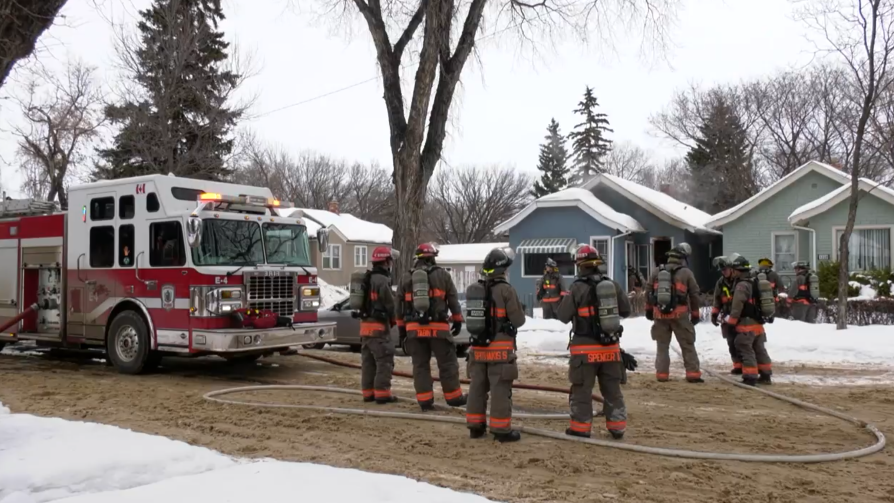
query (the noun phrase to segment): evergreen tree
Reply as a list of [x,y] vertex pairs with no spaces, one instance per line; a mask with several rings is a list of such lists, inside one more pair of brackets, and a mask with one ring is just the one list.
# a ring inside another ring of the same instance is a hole
[[545,137],[545,142],[540,145],[539,163],[537,169],[542,172],[540,181],[535,181],[531,194],[538,198],[564,189],[568,184],[569,169],[566,164],[568,154],[564,139],[559,130],[559,125],[553,118],[547,128],[548,133]]
[[575,184],[583,182],[596,174],[604,172],[603,159],[611,148],[611,141],[607,139],[606,133],[614,131],[608,127],[609,123],[606,114],[597,112],[598,103],[591,88],[586,87],[584,98],[574,112],[583,117],[584,121],[576,126],[574,130],[568,136],[572,141],[572,153],[575,171],[571,181]]
[[716,214],[740,203],[752,196],[756,191],[756,186],[753,167],[748,154],[748,139],[740,120],[735,111],[723,97],[717,96],[712,104],[708,114],[700,127],[700,138],[696,139],[696,144],[685,156],[690,175],[692,202],[698,208],[710,214]]
[[151,7],[140,12],[141,19],[138,24],[139,38],[132,47],[124,46],[120,48],[124,53],[123,62],[140,92],[120,104],[107,107],[105,116],[119,128],[111,148],[98,150],[101,161],[94,176],[99,179],[117,178],[157,173],[220,181],[230,175],[223,161],[233,150],[233,140],[230,133],[243,112],[226,106],[227,98],[240,82],[240,75],[226,68],[228,44],[218,29],[218,22],[224,18],[220,0],[156,0]]

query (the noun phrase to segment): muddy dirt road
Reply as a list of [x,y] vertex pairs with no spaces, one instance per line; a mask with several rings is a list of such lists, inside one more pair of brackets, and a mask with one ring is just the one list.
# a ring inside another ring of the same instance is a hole
[[[178,439],[238,456],[315,462],[405,476],[454,489],[477,493],[500,502],[586,502],[609,501],[640,502],[894,502],[894,448],[864,459],[814,465],[784,465],[676,460],[526,436],[521,443],[502,445],[489,440],[470,440],[464,427],[423,422],[331,415],[315,412],[222,405],[203,401],[202,394],[215,389],[254,384],[307,384],[358,388],[359,372],[295,356],[270,358],[255,366],[234,367],[217,360],[166,360],[158,374],[134,377],[118,375],[113,369],[92,361],[69,361],[55,357],[0,356],[0,400],[17,412],[99,422]],[[681,369],[674,369],[679,380],[659,386],[648,372],[634,373],[625,389],[629,412],[629,431],[624,443],[734,452],[811,453],[849,450],[871,444],[872,438],[857,427],[710,379],[701,386],[680,382]],[[775,385],[776,391],[846,412],[876,424],[884,432],[894,435],[894,387],[835,388]],[[260,401],[364,407],[359,398],[312,392],[271,392],[230,396]],[[515,391],[515,407],[528,411],[566,411],[566,396],[528,391]],[[529,363],[521,367],[521,382],[567,386],[563,367]],[[412,382],[396,377],[395,393],[412,397]],[[526,422],[563,432],[566,421]],[[359,354],[320,352],[348,361],[359,362]],[[376,407],[416,412],[416,407],[394,404]],[[409,370],[409,358],[397,357],[399,370]],[[601,423],[594,433],[607,438]]]

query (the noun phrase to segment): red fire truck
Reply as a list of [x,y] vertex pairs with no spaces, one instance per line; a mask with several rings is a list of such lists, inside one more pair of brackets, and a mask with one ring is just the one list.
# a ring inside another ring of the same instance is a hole
[[[68,212],[58,212],[52,203],[24,200],[0,201],[0,344],[32,339],[42,346],[104,349],[111,363],[122,373],[136,374],[153,368],[163,355],[219,355],[232,360],[250,360],[295,346],[335,341],[335,324],[317,322],[320,297],[303,212],[281,217],[276,208],[289,206],[274,199],[270,189],[158,175],[153,175],[85,184],[70,188]],[[245,307],[277,318],[277,327],[260,328],[244,321]],[[316,237],[321,250],[328,244],[328,230],[321,225]]]

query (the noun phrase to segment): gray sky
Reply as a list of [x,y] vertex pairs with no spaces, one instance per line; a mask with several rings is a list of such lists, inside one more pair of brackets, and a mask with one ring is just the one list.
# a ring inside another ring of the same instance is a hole
[[[551,117],[557,118],[566,134],[577,121],[572,112],[588,84],[594,91],[614,130],[612,140],[638,143],[660,159],[679,154],[669,142],[655,137],[647,118],[667,104],[674,90],[692,83],[713,84],[757,77],[784,68],[807,64],[813,55],[813,45],[807,41],[803,27],[793,19],[789,0],[688,0],[672,32],[673,43],[665,62],[651,62],[638,55],[639,40],[618,38],[615,55],[568,40],[536,56],[518,49],[518,39],[509,32],[490,37],[479,45],[480,61],[469,60],[453,109],[453,121],[443,155],[450,165],[506,164],[535,172],[539,146]],[[251,112],[258,117],[244,123],[261,138],[295,152],[309,149],[352,160],[377,161],[384,166],[390,165],[387,124],[379,79],[318,99],[314,98],[377,76],[374,49],[363,24],[354,24],[351,36],[309,13],[288,8],[287,0],[224,0],[227,38],[235,40],[242,51],[255,54],[259,74],[247,83],[245,93],[259,96]],[[51,28],[42,40],[38,61],[52,68],[61,67],[68,57],[79,58],[100,68],[101,80],[108,86],[115,78],[112,22],[133,22],[137,11],[151,4],[151,0],[70,0],[63,10],[64,19]],[[15,144],[8,127],[20,118],[8,100],[0,100],[0,151],[3,189],[16,196],[21,181],[15,167]],[[279,111],[273,110],[303,102]]]

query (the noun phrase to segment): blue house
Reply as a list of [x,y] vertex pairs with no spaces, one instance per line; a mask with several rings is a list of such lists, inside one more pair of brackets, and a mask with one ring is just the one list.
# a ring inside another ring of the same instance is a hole
[[570,251],[580,243],[589,243],[603,254],[611,277],[627,288],[627,265],[633,265],[646,277],[652,268],[666,260],[665,253],[678,243],[688,242],[694,251],[689,264],[703,290],[712,287],[717,275],[711,268],[712,257],[721,253],[721,232],[704,227],[709,215],[666,194],[611,175],[599,174],[579,188],[571,188],[537,199],[512,218],[500,224],[495,231],[498,235],[508,235],[508,241],[519,257],[509,270],[512,284],[523,297],[534,294],[536,281],[541,277],[547,258],[556,260],[562,275],[571,280],[577,272]]

